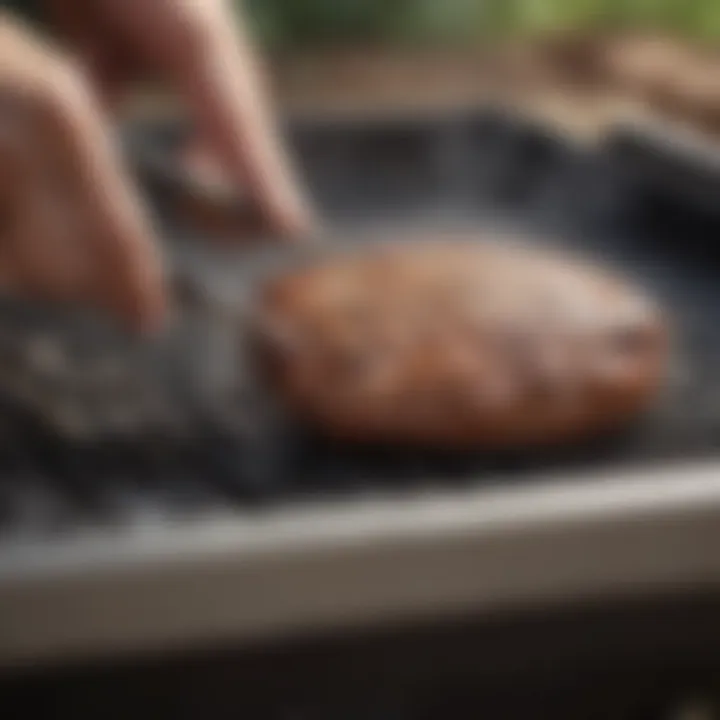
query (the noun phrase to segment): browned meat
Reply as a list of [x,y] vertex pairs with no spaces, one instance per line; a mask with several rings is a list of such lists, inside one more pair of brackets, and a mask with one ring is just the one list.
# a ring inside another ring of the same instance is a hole
[[661,383],[667,345],[664,321],[654,303],[608,274],[562,256],[517,245],[457,241],[369,248],[296,270],[267,283],[258,313],[263,362],[271,379],[296,415],[328,434],[350,440],[404,442],[486,448],[501,448],[571,441],[620,424],[646,407]]

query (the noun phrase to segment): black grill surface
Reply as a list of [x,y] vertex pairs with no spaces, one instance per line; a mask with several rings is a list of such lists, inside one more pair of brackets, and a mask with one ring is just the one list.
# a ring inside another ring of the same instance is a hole
[[178,519],[336,495],[359,496],[494,482],[532,482],[533,472],[558,467],[620,466],[713,456],[720,451],[720,330],[720,287],[716,276],[718,220],[664,196],[660,202],[629,176],[621,153],[578,147],[544,129],[497,113],[479,112],[460,117],[372,122],[298,122],[289,129],[303,172],[323,212],[331,220],[330,240],[337,246],[398,228],[410,236],[413,230],[510,228],[544,241],[556,242],[613,265],[655,294],[671,313],[676,333],[671,383],[651,414],[614,437],[569,450],[506,456],[439,454],[395,448],[350,448],[313,438],[286,421],[254,378],[243,332],[248,301],[257,282],[275,262],[284,262],[294,251],[266,248],[211,252],[175,224],[171,207],[179,180],[167,158],[180,133],[164,127],[133,127],[127,141],[167,239],[167,253],[176,274],[178,319],[157,341],[134,341],[95,318],[4,301],[0,307],[0,537],[54,536],[90,526],[128,526],[148,520]]

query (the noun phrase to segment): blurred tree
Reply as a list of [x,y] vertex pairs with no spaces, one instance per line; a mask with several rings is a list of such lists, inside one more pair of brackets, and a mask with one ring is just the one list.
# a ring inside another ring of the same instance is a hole
[[[246,5],[263,41],[277,45],[304,43],[391,40],[461,40],[482,35],[578,28],[585,29],[631,27],[643,29],[657,28],[673,32],[714,39],[720,38],[720,0],[230,0],[239,6]],[[44,0],[0,0],[0,9],[9,7],[31,16]]]
[[398,16],[415,0],[247,0],[250,12],[256,18],[260,28],[266,32],[269,40],[278,42],[331,41],[343,41],[384,37],[391,34],[396,27]]
[[558,29],[588,29],[632,27],[643,29],[659,29],[697,36],[720,38],[720,0],[246,0],[264,36],[270,42],[285,43],[392,39],[459,40],[489,33],[530,32]]

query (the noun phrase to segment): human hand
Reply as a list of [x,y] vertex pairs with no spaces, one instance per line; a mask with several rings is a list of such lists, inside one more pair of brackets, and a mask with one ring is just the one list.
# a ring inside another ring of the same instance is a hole
[[298,236],[311,229],[313,219],[283,149],[267,99],[258,59],[245,28],[225,0],[46,0],[60,29],[64,30],[71,46],[92,72],[94,81],[106,98],[114,98],[140,75],[158,75],[188,100],[201,135],[229,178],[246,193],[261,212],[271,230],[283,236]]
[[164,304],[160,264],[151,241],[151,231],[140,204],[126,180],[119,156],[112,144],[105,120],[83,75],[68,59],[31,35],[26,29],[0,16],[0,286],[13,291],[51,299],[95,304],[124,320],[134,329],[151,329],[162,319]]

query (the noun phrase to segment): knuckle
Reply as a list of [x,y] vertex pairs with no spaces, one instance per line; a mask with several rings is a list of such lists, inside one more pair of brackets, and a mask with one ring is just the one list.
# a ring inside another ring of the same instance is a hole
[[82,126],[85,118],[93,111],[94,101],[91,87],[82,73],[70,65],[56,68],[46,78],[38,92],[34,109],[34,114],[37,119],[37,126],[46,128],[52,134],[77,134],[78,128]]

